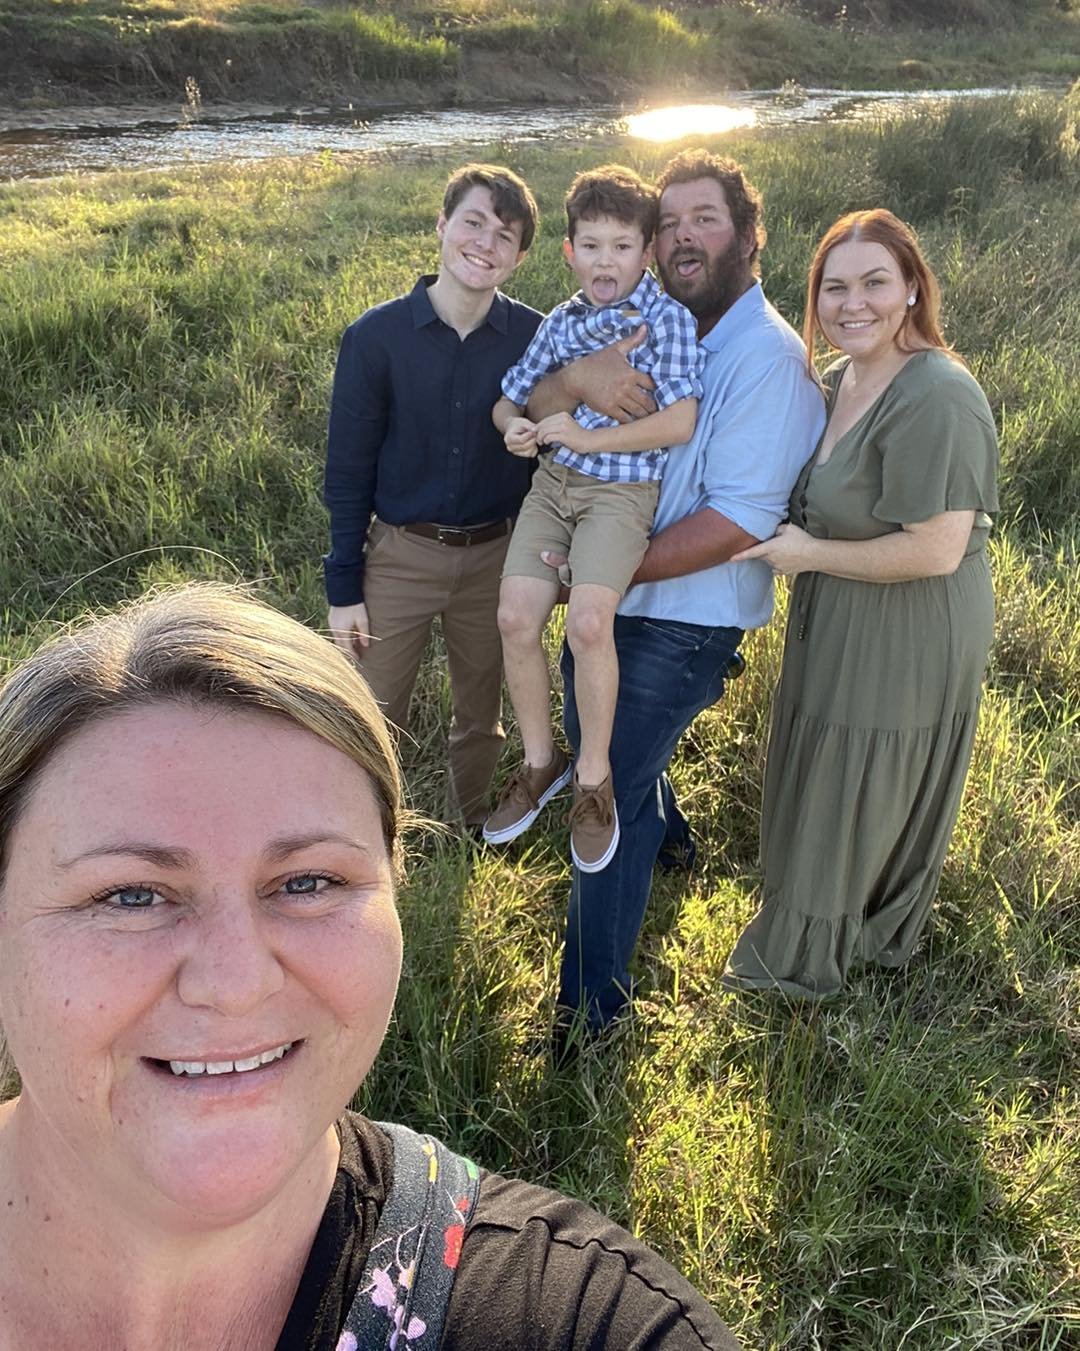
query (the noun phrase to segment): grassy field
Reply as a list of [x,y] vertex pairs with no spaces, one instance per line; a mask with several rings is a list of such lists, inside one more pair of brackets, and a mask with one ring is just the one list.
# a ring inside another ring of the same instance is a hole
[[69,102],[182,101],[190,78],[208,105],[220,99],[366,103],[388,99],[569,99],[580,95],[627,99],[668,97],[679,91],[781,86],[786,80],[851,87],[971,86],[1043,79],[1066,81],[1080,73],[1080,6],[1072,0],[723,0],[719,4],[677,0],[663,7],[623,0],[286,0],[0,0],[0,85],[3,102],[34,108]]
[[[782,634],[777,622],[747,642],[748,672],[682,741],[673,774],[702,843],[692,878],[658,878],[638,963],[644,996],[634,1022],[568,1075],[527,1054],[553,998],[568,880],[566,829],[556,820],[506,853],[478,852],[452,837],[418,839],[402,904],[408,951],[394,1029],[362,1101],[371,1112],[430,1126],[484,1162],[577,1193],[631,1225],[696,1282],[751,1347],[868,1351],[1080,1348],[1080,432],[1078,259],[1079,94],[926,111],[909,120],[725,140],[765,191],[771,237],[763,263],[770,298],[798,324],[806,264],[821,228],[848,207],[885,204],[916,224],[945,287],[948,330],[988,392],[1003,435],[1003,511],[992,549],[1000,617],[969,788],[933,919],[912,963],[897,974],[858,974],[845,998],[815,1011],[719,991],[724,957],[755,904],[757,816],[764,733]],[[354,169],[325,156],[301,163],[23,184],[0,188],[0,606],[0,668],[60,620],[158,581],[196,575],[250,578],[293,616],[322,624],[318,557],[327,533],[317,494],[330,376],[340,330],[367,305],[402,291],[433,262],[432,228],[447,163]],[[545,208],[543,230],[511,290],[544,309],[566,293],[557,204],[574,169],[612,156],[610,145],[513,152]],[[440,808],[447,695],[437,659],[426,666],[409,766],[419,808]],[[650,173],[667,151],[626,144],[617,153]]]

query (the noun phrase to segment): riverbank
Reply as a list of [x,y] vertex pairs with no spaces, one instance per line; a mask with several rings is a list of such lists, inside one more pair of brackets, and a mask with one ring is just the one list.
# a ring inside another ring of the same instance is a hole
[[529,0],[415,0],[389,8],[378,0],[361,7],[321,0],[84,0],[0,0],[0,101],[25,112],[79,105],[211,108],[221,104],[353,104],[367,108],[465,103],[604,101],[629,105],[648,100],[716,96],[724,90],[777,87],[790,80],[806,85],[873,88],[966,87],[1040,81],[1067,81],[1080,73],[1080,14],[1061,9],[1054,0],[1032,0],[1006,13],[968,0],[967,15],[982,13],[983,21],[940,27],[887,26],[863,16],[859,4],[840,7],[828,21],[762,2],[755,6],[676,3],[662,9],[626,0],[575,0],[571,4]]
[[[894,121],[736,134],[711,143],[742,160],[766,197],[765,289],[782,314],[799,324],[808,260],[823,227],[845,208],[882,203],[913,221],[944,286],[947,330],[987,391],[1002,440],[1002,510],[991,541],[999,616],[969,785],[932,920],[911,962],[900,971],[856,970],[844,997],[813,1010],[722,991],[723,960],[758,899],[757,829],[763,744],[782,638],[781,616],[747,642],[747,671],[683,738],[671,774],[699,841],[693,874],[657,875],[635,971],[637,1015],[566,1075],[529,1051],[552,1009],[569,881],[566,828],[554,820],[506,851],[479,851],[452,836],[414,841],[401,905],[407,960],[393,1027],[361,1104],[373,1116],[428,1124],[485,1165],[574,1192],[631,1226],[703,1289],[747,1345],[768,1351],[1071,1348],[1080,1344],[1080,790],[1080,393],[1076,381],[1080,294],[1075,284],[1079,92],[1067,100],[1024,98],[930,108]],[[244,577],[290,614],[318,626],[325,616],[319,559],[327,529],[318,489],[334,355],[341,331],[363,309],[407,289],[436,259],[433,227],[451,158],[434,154],[408,171],[324,158],[0,185],[0,596],[0,668],[74,613],[189,576]],[[544,311],[567,294],[560,202],[573,172],[616,154],[652,175],[668,150],[630,142],[512,148],[544,211],[538,238],[508,290]],[[424,666],[407,757],[415,807],[438,812],[444,790],[449,698],[438,650]]]

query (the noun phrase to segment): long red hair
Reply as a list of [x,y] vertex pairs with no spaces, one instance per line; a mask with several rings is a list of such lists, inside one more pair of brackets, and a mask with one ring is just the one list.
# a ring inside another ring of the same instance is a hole
[[960,360],[946,342],[940,327],[940,287],[920,249],[914,231],[890,211],[881,208],[848,213],[837,220],[828,230],[817,247],[809,271],[804,330],[804,338],[810,370],[814,371],[815,342],[820,331],[817,319],[818,300],[827,256],[837,245],[853,240],[877,243],[885,247],[896,261],[906,283],[914,288],[915,304],[908,308],[896,337],[897,345],[904,351],[913,351],[923,347],[937,348]]

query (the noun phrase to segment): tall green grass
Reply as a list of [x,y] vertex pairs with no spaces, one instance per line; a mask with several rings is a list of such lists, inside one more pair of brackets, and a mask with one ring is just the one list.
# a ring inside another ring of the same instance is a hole
[[547,8],[514,12],[476,24],[462,37],[466,50],[516,51],[526,58],[544,58],[558,63],[557,69],[586,76],[593,71],[620,71],[629,82],[660,79],[684,80],[687,76],[702,76],[717,71],[719,53],[707,34],[689,29],[679,16],[663,9],[646,7],[627,0],[586,0],[573,4],[555,4]]
[[727,0],[711,5],[684,0],[658,5],[631,0],[283,0],[0,0],[0,75],[5,97],[43,106],[63,101],[182,101],[190,78],[203,98],[362,103],[421,90],[438,99],[565,99],[602,92],[612,99],[668,98],[687,88],[712,95],[727,88],[774,87],[790,80],[847,87],[917,87],[1074,78],[1080,68],[1080,14],[1051,0],[830,0]]
[[[770,241],[763,257],[768,294],[798,325],[807,260],[824,225],[851,207],[885,204],[914,222],[945,287],[948,331],[986,389],[1001,429],[1003,510],[991,551],[1000,613],[970,782],[931,925],[907,969],[856,974],[842,1000],[812,1012],[719,990],[724,957],[756,903],[758,805],[767,712],[782,641],[778,622],[747,641],[748,671],[684,738],[672,770],[701,842],[692,877],[657,877],[637,965],[643,995],[631,1023],[569,1075],[528,1054],[553,998],[568,880],[566,832],[556,815],[507,852],[477,852],[451,835],[416,839],[402,905],[408,950],[394,1029],[362,1099],[370,1111],[430,1125],[485,1162],[581,1194],[631,1225],[696,1281],[751,1346],[842,1351],[1080,1346],[1080,390],[1077,385],[1077,96],[963,105],[890,122],[741,137],[716,144],[739,155],[766,195]],[[318,489],[332,363],[340,330],[366,306],[405,290],[434,261],[433,225],[448,161],[364,168],[322,157],[302,163],[47,182],[0,187],[0,664],[19,655],[59,620],[159,581],[194,575],[254,577],[284,610],[322,625],[318,559],[327,535]],[[527,175],[545,211],[539,239],[510,289],[542,309],[566,294],[558,203],[574,170],[618,156],[651,174],[668,150],[593,143],[559,150],[488,148]],[[445,784],[446,683],[436,647],[422,675],[412,739],[404,748],[416,806],[438,813]]]

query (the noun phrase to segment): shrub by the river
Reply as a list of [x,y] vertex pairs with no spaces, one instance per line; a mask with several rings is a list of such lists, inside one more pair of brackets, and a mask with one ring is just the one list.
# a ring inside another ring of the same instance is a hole
[[[845,997],[813,1012],[719,991],[724,955],[754,906],[761,754],[782,636],[778,621],[747,642],[748,671],[683,739],[672,773],[700,840],[692,877],[658,877],[637,966],[643,997],[636,1019],[568,1076],[526,1052],[551,1007],[568,879],[565,830],[556,822],[505,853],[479,852],[452,837],[418,840],[402,905],[408,947],[395,1028],[363,1099],[370,1111],[429,1125],[487,1164],[555,1183],[626,1220],[704,1289],[748,1345],[774,1351],[1074,1347],[1080,1338],[1080,792],[1080,419],[1075,106],[1048,97],[969,106],[886,123],[749,134],[716,145],[741,157],[765,194],[770,238],[762,260],[768,295],[798,325],[807,261],[822,228],[849,207],[882,204],[914,220],[945,287],[947,330],[986,388],[1001,430],[1003,511],[991,550],[1000,614],[970,783],[929,932],[904,971],[856,974]],[[0,665],[82,606],[132,594],[148,581],[195,575],[254,577],[284,609],[319,626],[324,620],[318,562],[327,535],[318,487],[330,380],[339,332],[365,307],[404,290],[434,262],[433,225],[449,160],[358,167],[325,155],[306,162],[21,184],[0,189]],[[651,174],[670,150],[596,141],[582,147],[489,148],[528,176],[545,212],[539,239],[509,289],[544,310],[567,294],[560,199],[574,170],[616,156]],[[437,811],[445,776],[446,685],[438,658],[426,663],[407,761],[417,806]]]

